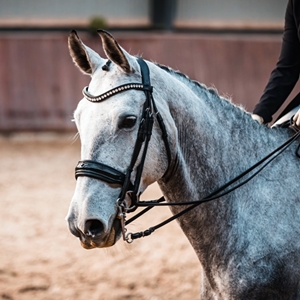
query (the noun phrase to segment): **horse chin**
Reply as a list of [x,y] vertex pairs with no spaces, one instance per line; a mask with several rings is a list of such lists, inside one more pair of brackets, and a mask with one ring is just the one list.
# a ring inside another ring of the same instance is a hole
[[110,247],[114,245],[120,238],[122,233],[119,219],[115,219],[109,233],[106,237],[102,238],[87,239],[83,237],[80,238],[81,246],[85,249],[104,248]]

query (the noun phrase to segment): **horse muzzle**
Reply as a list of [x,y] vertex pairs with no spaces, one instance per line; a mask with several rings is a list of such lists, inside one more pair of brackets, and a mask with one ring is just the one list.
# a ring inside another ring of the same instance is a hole
[[114,245],[122,235],[120,219],[116,218],[114,219],[110,228],[106,228],[102,222],[98,219],[94,219],[86,220],[82,229],[75,225],[76,223],[74,217],[70,216],[67,219],[69,225],[69,229],[72,234],[80,239],[81,244],[83,248],[88,249],[109,247]]

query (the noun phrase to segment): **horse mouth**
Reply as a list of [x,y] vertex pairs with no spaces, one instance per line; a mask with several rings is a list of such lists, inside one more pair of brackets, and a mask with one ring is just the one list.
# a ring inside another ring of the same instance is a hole
[[121,236],[121,227],[120,220],[116,218],[113,222],[110,232],[108,234],[97,237],[91,238],[86,236],[82,234],[79,238],[80,238],[81,246],[86,249],[102,248],[109,247],[113,246],[119,239]]

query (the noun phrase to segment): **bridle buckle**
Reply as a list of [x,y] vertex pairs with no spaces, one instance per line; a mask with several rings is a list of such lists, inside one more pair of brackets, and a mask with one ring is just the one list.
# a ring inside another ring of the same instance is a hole
[[126,201],[122,201],[121,199],[118,199],[116,203],[117,203],[118,211],[117,217],[120,221],[121,225],[121,229],[124,242],[125,240],[126,242],[126,234],[127,230],[125,226],[126,218]]

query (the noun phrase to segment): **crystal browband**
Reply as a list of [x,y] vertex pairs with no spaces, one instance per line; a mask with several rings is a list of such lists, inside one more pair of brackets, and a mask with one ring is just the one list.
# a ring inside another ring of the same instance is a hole
[[112,89],[100,95],[96,96],[91,95],[88,91],[88,87],[87,86],[85,87],[84,88],[82,92],[85,98],[90,101],[93,102],[100,102],[114,95],[122,92],[128,90],[132,89],[141,90],[145,90],[145,87],[142,85],[144,84],[136,83],[133,83],[129,84],[125,84]]

